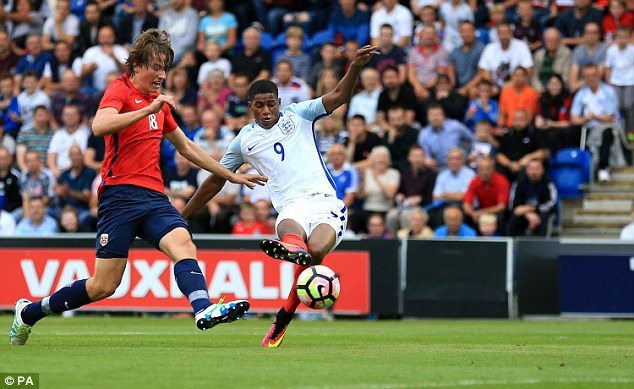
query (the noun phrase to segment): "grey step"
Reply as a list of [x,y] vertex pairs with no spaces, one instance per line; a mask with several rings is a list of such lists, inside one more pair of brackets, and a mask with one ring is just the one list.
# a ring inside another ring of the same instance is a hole
[[619,172],[629,173],[633,173],[634,175],[634,166],[623,166],[625,167],[612,168],[612,172],[615,173]]
[[583,201],[583,210],[594,210],[617,211],[621,211],[626,212],[630,210],[632,204],[632,200],[624,199],[617,200],[611,199],[599,199],[585,198]]
[[618,224],[624,226],[632,221],[632,216],[628,213],[620,213],[594,214],[582,213],[574,215],[572,221],[575,223],[613,223]]
[[595,226],[584,224],[572,224],[564,223],[563,228],[561,233],[561,237],[589,237],[601,239],[614,239],[619,237],[622,227],[623,226],[617,227]]
[[598,183],[593,184],[585,186],[584,189],[585,193],[597,193],[618,195],[634,191],[634,182],[630,183],[629,181],[610,181],[612,182],[598,184]]
[[626,171],[624,172],[612,172],[610,176],[612,181],[621,182],[634,182],[634,172]]
[[634,191],[629,192],[619,193],[607,193],[609,194],[601,193],[591,193],[586,195],[584,199],[594,199],[605,200],[603,199],[612,200],[634,200]]

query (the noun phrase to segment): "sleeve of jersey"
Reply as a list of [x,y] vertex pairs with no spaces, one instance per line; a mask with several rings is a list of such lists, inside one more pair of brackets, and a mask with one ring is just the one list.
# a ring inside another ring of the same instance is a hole
[[111,86],[107,88],[103,96],[99,105],[98,109],[107,108],[115,108],[119,113],[124,105],[125,100],[127,96],[126,91],[123,90],[119,82],[114,82]]
[[322,97],[318,97],[320,98],[305,101],[291,105],[286,109],[309,121],[314,121],[328,114],[324,106],[322,101]]
[[163,134],[171,132],[175,130],[178,126],[172,114],[171,108],[166,104],[162,108],[164,113]]
[[229,170],[235,172],[244,162],[244,160],[241,149],[241,138],[242,132],[240,132],[233,140],[230,144],[226,153],[220,160],[220,164]]

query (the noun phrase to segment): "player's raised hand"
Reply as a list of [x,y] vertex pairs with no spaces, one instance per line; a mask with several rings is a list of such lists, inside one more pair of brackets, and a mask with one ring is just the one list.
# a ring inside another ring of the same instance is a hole
[[169,95],[167,95],[159,94],[149,106],[146,107],[150,110],[150,113],[155,113],[159,112],[162,108],[164,104],[168,104],[170,107],[174,107],[175,103],[173,99],[173,96]]
[[377,46],[367,45],[356,51],[352,64],[361,67],[368,63],[370,59],[373,55],[377,55],[380,54]]
[[230,182],[238,184],[243,184],[252,189],[257,185],[263,186],[268,180],[268,178],[260,175],[254,174],[233,174],[229,180]]

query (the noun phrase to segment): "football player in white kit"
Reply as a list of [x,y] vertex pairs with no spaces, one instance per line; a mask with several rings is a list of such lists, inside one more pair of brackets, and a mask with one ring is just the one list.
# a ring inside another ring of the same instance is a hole
[[[245,126],[232,142],[220,163],[230,170],[235,171],[244,163],[249,163],[262,175],[267,177],[272,202],[279,215],[276,222],[276,231],[281,240],[265,239],[260,244],[265,253],[274,258],[296,263],[295,280],[307,266],[320,264],[326,255],[340,243],[346,227],[347,209],[343,202],[336,197],[335,182],[327,170],[315,140],[314,125],[316,120],[331,113],[350,100],[363,66],[378,52],[376,46],[365,46],[357,51],[349,69],[333,91],[319,98],[290,105],[280,112],[280,101],[277,88],[273,82],[266,80],[255,81],[250,87],[248,94],[248,106],[256,121]],[[272,326],[262,342],[263,347],[280,347],[288,326],[300,302],[296,293],[291,292],[284,307],[278,312]],[[212,174],[205,181],[182,211],[183,217],[187,218],[219,192],[225,183],[224,179]]]

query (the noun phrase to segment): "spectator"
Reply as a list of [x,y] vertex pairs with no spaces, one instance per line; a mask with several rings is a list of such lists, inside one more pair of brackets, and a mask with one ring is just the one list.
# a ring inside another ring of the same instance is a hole
[[571,110],[571,121],[573,125],[586,126],[590,131],[587,142],[590,149],[596,158],[598,157],[598,177],[601,182],[610,180],[610,164],[621,164],[623,157],[619,133],[620,129],[617,122],[618,112],[618,95],[611,86],[601,82],[599,68],[595,65],[589,65],[582,70],[585,86],[581,88],[574,97]]
[[40,159],[36,151],[30,149],[25,156],[26,168],[20,178],[20,187],[22,199],[22,208],[14,210],[13,215],[18,222],[23,216],[27,217],[30,215],[29,202],[30,198],[41,198],[47,206],[54,198],[54,191],[55,179],[50,171],[44,168]]
[[602,29],[604,36],[604,41],[607,45],[611,45],[615,38],[618,27],[623,26],[634,28],[634,15],[631,9],[628,9],[626,0],[610,0],[608,11],[602,19]]
[[90,47],[98,45],[98,32],[101,27],[108,25],[114,28],[114,25],[109,17],[105,14],[101,12],[99,5],[95,0],[90,0],[85,4],[84,17],[79,26],[79,34],[77,38],[77,52],[81,55]]
[[252,0],[253,7],[255,12],[256,20],[265,22],[266,27],[268,32],[275,36],[280,32],[282,19],[285,14],[293,10],[297,9],[297,2],[293,0]]
[[489,10],[489,18],[490,20],[488,32],[488,43],[500,43],[498,31],[498,27],[506,22],[506,9],[503,4],[499,3],[494,3]]
[[227,99],[228,105],[224,118],[225,123],[230,130],[237,134],[242,128],[248,124],[251,115],[248,106],[248,100],[247,96],[249,85],[248,77],[244,74],[236,74],[233,79],[233,82],[230,84],[231,94]]
[[466,158],[464,150],[460,148],[454,148],[449,151],[447,159],[447,168],[441,171],[437,176],[432,194],[434,202],[429,210],[430,216],[430,224],[433,228],[442,224],[442,212],[444,208],[451,205],[461,207],[465,193],[471,181],[475,176],[475,172],[465,165]]
[[539,21],[534,18],[534,10],[530,0],[520,0],[517,4],[517,12],[519,16],[519,20],[515,23],[513,23],[513,32],[514,38],[524,41],[532,52],[538,49],[542,46],[542,27]]
[[508,127],[512,125],[512,119],[516,111],[521,109],[526,111],[530,114],[529,121],[531,121],[537,113],[539,98],[538,94],[528,83],[528,79],[529,75],[526,69],[517,66],[513,72],[511,83],[503,88],[500,95],[500,101],[498,123],[498,127]]
[[386,229],[385,223],[383,215],[379,213],[374,214],[370,215],[367,221],[367,228],[368,234],[364,237],[367,239],[391,239],[395,237],[389,232]]
[[293,76],[293,67],[290,62],[283,60],[276,63],[275,76],[273,80],[278,89],[278,96],[281,101],[280,110],[291,104],[307,100],[311,98],[310,88],[304,81],[297,77]]
[[71,205],[67,205],[60,211],[59,224],[59,233],[70,233],[87,232],[91,230],[83,228],[80,224],[79,220],[79,216],[76,209]]
[[359,172],[350,163],[346,161],[345,154],[345,149],[343,145],[339,144],[334,144],[328,151],[328,169],[332,177],[336,184],[336,188],[337,198],[343,201],[346,206],[350,209],[356,200],[359,187]]
[[274,210],[269,200],[260,199],[260,200],[255,201],[254,206],[255,208],[256,220],[267,227],[262,234],[268,234],[270,235],[275,234],[275,227],[276,215]]
[[[334,90],[341,79],[335,69],[331,68],[324,68],[318,78],[316,89],[314,95],[317,96],[322,96]],[[334,111],[333,114],[340,116],[345,116],[345,110],[347,107],[347,103]]]
[[14,0],[11,12],[5,12],[2,6],[0,12],[0,22],[5,25],[9,23],[12,25],[10,33],[11,39],[17,49],[22,53],[25,49],[29,52],[31,51],[28,44],[28,36],[41,36],[44,20],[40,12],[34,10],[31,1],[27,0]]
[[72,145],[69,150],[69,158],[71,162],[69,168],[61,173],[58,181],[54,188],[54,192],[59,202],[59,206],[63,208],[67,205],[73,206],[77,212],[80,225],[85,225],[90,217],[89,203],[91,192],[91,186],[95,176],[95,171],[85,166],[83,162],[84,158],[81,148],[76,145]]
[[288,12],[282,17],[283,29],[287,29],[292,26],[299,26],[310,35],[325,29],[327,24],[326,22],[327,18],[330,13],[331,4],[331,0],[299,0],[299,10]]
[[177,123],[182,121],[181,114],[185,106],[195,106],[197,101],[197,89],[191,85],[189,78],[189,74],[186,68],[178,66],[172,69],[171,69],[167,77],[166,89],[165,94],[168,94],[172,96],[175,104],[172,113],[174,116]]
[[567,82],[570,78],[570,70],[572,58],[572,53],[570,49],[561,43],[561,36],[558,30],[554,28],[547,28],[544,33],[544,47],[537,50],[533,55],[534,65],[534,69],[531,75],[531,86],[539,92],[543,91],[549,78],[554,74],[558,74]]
[[347,138],[347,134],[343,129],[343,120],[337,115],[328,115],[316,123],[315,124],[315,138],[318,149],[323,157],[325,158],[328,150],[335,144],[345,144]]
[[497,151],[497,147],[499,144],[492,134],[491,125],[488,121],[480,121],[476,124],[475,131],[475,137],[476,139],[473,144],[468,158],[470,167],[475,169],[480,159],[485,157],[494,158]]
[[361,46],[365,46],[369,40],[369,33],[370,17],[369,13],[365,10],[360,9],[357,5],[357,0],[339,0],[339,6],[335,6],[328,20],[328,30],[329,34],[332,38],[335,45],[339,46],[348,40],[353,40],[358,42]]
[[[23,85],[26,88],[23,84],[23,77],[28,73],[34,73],[37,81],[42,77],[46,64],[52,59],[52,55],[48,52],[42,50],[41,37],[38,35],[29,35],[26,41],[27,49],[27,54],[23,55],[18,62],[15,69],[15,74],[14,78],[15,86]],[[15,93],[19,93],[18,89]]]
[[349,135],[346,146],[347,160],[353,163],[356,168],[360,170],[364,169],[370,165],[369,157],[371,152],[376,146],[378,146],[382,144],[380,137],[374,133],[369,131],[364,117],[361,115],[356,115],[347,120],[347,127]]
[[231,74],[231,62],[225,58],[221,58],[221,54],[222,54],[220,46],[216,41],[211,41],[206,44],[204,53],[207,61],[200,66],[197,82],[200,88],[210,72],[214,70],[219,70],[222,72],[225,79],[229,78]]
[[[193,141],[200,125],[195,106],[184,106],[181,112],[179,126],[187,138]],[[162,168],[175,168],[175,162],[174,157],[176,149],[172,143],[163,137],[160,151]]]
[[613,87],[618,95],[619,103],[619,109],[623,114],[625,128],[628,133],[634,131],[634,44],[630,43],[632,33],[632,29],[628,26],[618,26],[616,33],[616,43],[611,46],[607,49],[605,68],[606,68],[606,79]]
[[544,148],[537,135],[530,125],[530,114],[524,110],[520,109],[515,111],[512,124],[500,140],[500,146],[496,154],[496,159],[498,163],[498,170],[506,176],[509,182],[514,182],[518,175],[527,165],[530,160],[534,159],[545,160],[549,155],[548,150]]
[[471,182],[465,194],[463,202],[463,208],[465,213],[475,225],[479,224],[479,217],[486,213],[496,214],[498,219],[498,230],[503,231],[504,220],[509,200],[509,194],[510,186],[509,182],[502,174],[495,172],[495,164],[493,158],[485,157],[479,160],[477,167],[477,175]]
[[414,30],[414,35],[412,41],[413,45],[415,46],[419,44],[419,38],[421,30],[426,26],[433,26],[436,30],[439,41],[443,41],[442,40],[444,36],[443,23],[438,20],[438,16],[437,11],[436,4],[432,5],[427,5],[423,6],[416,14],[420,20],[415,23]]
[[38,87],[38,78],[35,72],[31,71],[28,71],[24,73],[22,82],[24,89],[17,97],[17,101],[20,112],[20,118],[14,118],[22,122],[21,128],[28,129],[34,126],[34,111],[39,106],[44,106],[48,109],[50,109],[51,105],[50,97]]
[[244,47],[244,51],[233,56],[232,65],[232,71],[234,75],[242,73],[247,75],[250,83],[257,80],[270,78],[271,72],[271,62],[269,54],[260,46],[261,42],[261,35],[259,30],[253,26],[245,29],[242,35],[242,40]]
[[199,24],[198,28],[197,49],[202,52],[206,44],[210,41],[216,41],[221,47],[222,53],[227,52],[233,48],[237,42],[237,29],[238,25],[236,17],[232,14],[224,11],[224,0],[206,0],[208,14],[201,18]]
[[434,234],[433,230],[427,225],[428,219],[429,218],[427,214],[423,209],[417,209],[412,212],[409,215],[408,223],[409,227],[398,230],[396,236],[400,239],[405,239],[412,238],[416,239],[433,238]]
[[63,127],[57,130],[51,140],[47,156],[47,167],[51,170],[55,177],[59,177],[62,171],[68,169],[71,165],[70,150],[73,145],[77,145],[80,149],[82,153],[82,165],[83,163],[83,153],[86,149],[88,140],[89,128],[81,122],[82,114],[77,106],[67,105],[63,109],[62,120]]
[[578,129],[571,127],[570,114],[572,102],[572,97],[565,88],[564,82],[561,76],[554,72],[548,80],[545,91],[540,96],[538,112],[535,118],[535,126],[539,131],[544,146],[550,150],[551,154],[567,147],[574,147],[579,145],[579,134]]
[[14,85],[13,76],[9,73],[0,73],[0,117],[4,125],[4,132],[11,134],[16,134],[20,128],[20,112],[17,98],[14,94]]
[[53,115],[52,119],[58,128],[62,121],[62,115],[64,107],[69,104],[77,106],[81,112],[85,114],[88,117],[92,117],[97,112],[93,112],[92,105],[90,99],[87,95],[80,91],[80,79],[76,73],[70,69],[66,69],[62,74],[60,80],[59,79],[61,88],[52,95],[51,100],[51,110]]
[[177,152],[174,154],[175,166],[164,169],[163,178],[165,189],[165,193],[174,207],[178,210],[182,210],[186,203],[192,196],[198,187],[197,180],[198,169],[194,168],[187,159],[186,159]]
[[[389,167],[391,163],[389,150],[383,146],[377,146],[372,151],[370,155],[370,166],[363,173],[363,181],[359,195],[364,200],[362,208],[363,212],[355,215],[360,215],[354,219],[359,220],[364,221],[357,226],[365,225],[370,215],[378,212],[382,217],[394,206],[394,198],[399,187],[400,181],[400,173],[395,169]],[[357,231],[361,228],[356,228]]]
[[480,236],[485,237],[495,237],[499,236],[498,231],[498,220],[497,215],[488,213],[484,213],[479,217],[478,230]]
[[211,71],[200,86],[196,105],[198,114],[200,115],[206,110],[212,109],[221,117],[223,116],[227,105],[227,100],[231,92],[230,88],[227,85],[226,80],[222,71],[217,69]]
[[452,81],[452,84],[459,88],[458,93],[468,98],[473,96],[481,78],[478,72],[478,64],[485,47],[484,44],[476,39],[474,24],[468,21],[460,22],[460,36],[463,44],[455,48],[450,54],[448,60],[448,69],[447,73]]
[[32,127],[18,132],[16,151],[16,162],[21,172],[27,170],[26,153],[33,150],[38,156],[42,164],[46,164],[48,150],[55,131],[50,127],[49,120],[49,112],[46,106],[37,106],[34,111],[34,123]]
[[584,86],[583,80],[580,77],[580,70],[586,66],[591,65],[596,65],[600,68],[600,72],[603,73],[603,66],[606,58],[607,46],[601,40],[601,35],[599,25],[595,23],[588,23],[585,27],[581,43],[573,50],[572,64],[570,70],[570,90],[574,93]]
[[[226,152],[230,143],[235,137],[232,131],[222,124],[222,118],[217,115],[213,110],[205,110],[201,117],[201,128],[192,127],[193,135],[192,139],[197,144],[207,153],[215,158],[220,159]],[[197,121],[197,117],[194,115],[192,119]]]
[[372,13],[370,20],[370,35],[373,45],[379,46],[380,27],[385,24],[390,24],[394,29],[394,33],[393,42],[398,46],[404,48],[408,46],[412,36],[414,18],[410,10],[406,7],[398,3],[398,0],[383,0],[381,6]]
[[403,107],[395,106],[389,109],[387,113],[388,121],[387,126],[384,130],[383,143],[389,150],[392,158],[392,167],[399,169],[405,169],[408,165],[409,153],[412,146],[417,145],[418,131],[406,123],[405,111]]
[[256,236],[270,234],[272,233],[270,226],[262,223],[256,219],[256,213],[255,206],[248,202],[240,203],[239,220],[234,223],[231,234],[234,235]]
[[374,69],[370,68],[366,68],[361,71],[360,80],[363,88],[362,91],[354,95],[350,101],[348,111],[348,118],[358,115],[364,116],[367,124],[372,128],[377,127],[376,116],[379,96],[381,93],[381,86],[378,72]]
[[443,169],[447,164],[449,151],[454,148],[459,147],[469,148],[474,140],[474,136],[470,130],[460,122],[450,119],[445,119],[444,109],[439,105],[429,105],[427,109],[427,113],[429,124],[419,132],[418,142],[425,150],[427,165],[432,168]]
[[407,79],[407,54],[404,49],[394,44],[393,40],[394,30],[390,24],[383,24],[380,29],[380,35],[378,41],[378,50],[380,54],[372,56],[367,66],[377,69],[380,74],[382,75],[388,67],[396,67],[398,71],[398,79],[402,85]]
[[141,33],[152,28],[157,28],[159,23],[158,18],[148,10],[149,0],[132,0],[130,12],[122,13],[118,19],[117,28],[117,43],[125,47],[130,47]]
[[334,44],[327,42],[322,45],[319,52],[320,56],[319,60],[313,63],[306,81],[311,87],[316,88],[318,80],[325,69],[328,69],[334,71],[338,79],[342,73],[341,63],[338,59],[338,49]]
[[482,74],[482,76],[492,81],[495,86],[502,87],[510,78],[516,67],[524,67],[530,75],[533,65],[532,57],[528,46],[524,42],[512,37],[512,31],[508,24],[504,23],[497,26],[497,30],[499,39],[499,43],[491,43],[486,46],[479,61],[478,66]]
[[[10,73],[14,72],[16,66],[20,58],[14,51],[12,47],[12,41],[11,41],[8,33],[4,30],[0,30],[0,74],[6,73]],[[0,11],[0,15],[2,15],[2,11]]]
[[82,67],[81,59],[77,58],[73,55],[71,46],[65,41],[58,41],[55,45],[53,58],[46,65],[43,74],[41,82],[42,87],[48,94],[52,94],[61,90],[62,86],[61,80],[64,73],[68,70],[72,71],[77,75],[81,75]]
[[57,222],[51,217],[46,214],[46,205],[42,198],[34,197],[29,199],[29,206],[31,213],[29,217],[19,222],[15,230],[15,236],[43,236],[55,234],[57,231]]
[[558,15],[555,26],[563,35],[563,44],[570,46],[575,46],[583,43],[582,33],[584,29],[589,23],[593,23],[598,26],[601,25],[603,16],[599,10],[593,8],[591,0],[574,0],[574,7],[569,9]]
[[462,237],[464,238],[477,237],[477,232],[467,225],[463,223],[463,215],[461,209],[455,206],[451,206],[444,209],[443,216],[444,225],[437,228],[434,232],[434,236],[438,238],[447,238]]
[[[438,74],[436,86],[431,92],[426,104],[426,105],[435,104],[441,105],[448,119],[463,121],[467,105],[467,102],[465,98],[454,90],[449,77],[446,73]],[[423,125],[427,124],[424,120]]]
[[525,235],[546,236],[549,218],[554,216],[558,199],[558,195],[557,190],[554,184],[545,174],[545,170],[542,161],[534,159],[529,162],[526,168],[526,177],[514,183],[510,195],[510,207],[512,214],[509,224],[509,232],[511,236],[521,236]]
[[10,135],[5,133],[4,130],[4,125],[2,121],[2,118],[0,118],[0,147],[3,147],[7,149],[11,155],[15,155],[16,144],[15,139]]
[[98,175],[101,171],[102,165],[105,154],[105,142],[104,137],[99,137],[94,135],[91,130],[87,143],[87,147],[84,156],[84,164],[89,168],[94,170]]
[[475,129],[477,123],[484,121],[488,122],[493,126],[497,126],[499,114],[499,106],[497,100],[491,98],[493,86],[491,82],[487,79],[483,79],[478,83],[477,90],[477,98],[470,102],[467,109],[464,122],[471,130]]
[[56,0],[54,15],[50,16],[45,22],[43,26],[42,37],[42,46],[44,50],[53,50],[58,42],[65,41],[71,48],[74,44],[79,34],[79,26],[80,22],[79,18],[70,12],[70,0]]
[[633,221],[629,224],[627,225],[621,230],[620,237],[621,240],[630,241],[634,241],[634,203],[633,201],[631,208],[632,217]]
[[460,47],[463,43],[460,34],[460,24],[465,21],[474,22],[474,15],[470,6],[463,0],[451,0],[447,1],[442,1],[438,7],[438,12],[444,24],[444,37],[442,41],[442,47],[447,53],[451,53],[456,48]]
[[[11,153],[4,146],[0,146],[0,209],[4,211],[11,212],[20,207],[22,201],[20,193],[20,184],[18,176],[20,173],[13,170],[11,167],[13,160]],[[4,230],[0,228],[0,232]]]
[[387,66],[382,73],[382,81],[383,89],[378,97],[376,120],[380,128],[387,129],[387,112],[394,107],[400,107],[404,109],[405,113],[405,123],[411,126],[415,123],[417,106],[416,97],[410,86],[400,81],[398,68],[394,66]]
[[416,95],[419,101],[425,101],[429,96],[429,90],[436,85],[438,75],[447,71],[448,63],[448,57],[446,52],[438,45],[435,28],[432,26],[424,26],[420,32],[420,40],[418,46],[411,48],[408,53],[408,80],[413,87]]
[[15,220],[10,213],[4,210],[0,210],[0,236],[5,237],[12,236],[15,234],[15,230],[16,224]]
[[[215,196],[207,203],[207,207],[203,207],[193,214],[189,222],[192,233],[220,233],[229,234],[232,230],[231,221],[236,212],[236,204],[240,203],[240,199],[241,185],[231,183],[227,182],[219,193]],[[208,171],[200,170],[197,176],[197,182],[199,187],[209,175]]]
[[357,41],[346,41],[343,46],[343,54],[341,58],[344,66],[344,71],[347,71],[354,58],[356,52],[360,47]]
[[196,46],[198,21],[199,22],[198,14],[195,9],[190,6],[186,0],[170,0],[170,6],[160,14],[159,19],[158,28],[168,32],[172,41],[172,47],[174,50],[174,63],[178,63],[185,51],[194,50]]
[[106,79],[108,74],[112,72],[122,72],[126,71],[125,64],[129,52],[122,46],[115,43],[115,32],[112,26],[106,25],[100,28],[98,34],[98,39],[99,45],[89,48],[84,54],[82,58],[82,79],[92,75],[92,87],[98,92],[103,92],[106,87]]
[[302,51],[302,46],[304,42],[304,32],[301,27],[295,26],[291,26],[286,30],[285,37],[285,43],[287,48],[277,59],[277,61],[287,61],[292,64],[293,71],[293,75],[305,81],[307,80],[310,72],[311,64],[310,56]]
[[400,169],[401,175],[400,184],[395,198],[397,207],[389,210],[386,217],[388,228],[391,232],[397,232],[399,228],[407,228],[409,218],[411,213],[431,203],[434,186],[436,178],[436,171],[428,168],[425,164],[425,157],[424,150],[419,146],[415,145],[410,148],[408,156],[409,166]]

